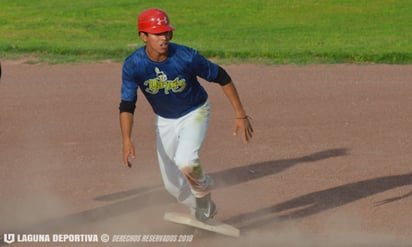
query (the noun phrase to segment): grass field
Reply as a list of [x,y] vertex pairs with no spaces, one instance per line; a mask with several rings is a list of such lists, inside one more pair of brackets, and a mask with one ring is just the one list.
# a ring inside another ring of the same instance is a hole
[[120,61],[137,47],[129,47],[128,44],[143,44],[137,37],[136,24],[136,17],[141,10],[150,7],[159,7],[168,11],[172,23],[176,28],[173,41],[194,47],[206,56],[231,62],[298,63],[394,63],[412,63],[412,32],[410,26],[412,22],[412,1],[408,0],[255,0],[238,1],[200,0],[195,1],[183,0],[170,1],[160,0],[155,4],[151,1],[113,0],[12,0],[0,0],[0,55],[2,59],[20,56],[33,56],[52,63],[73,62],[83,62],[107,59]]

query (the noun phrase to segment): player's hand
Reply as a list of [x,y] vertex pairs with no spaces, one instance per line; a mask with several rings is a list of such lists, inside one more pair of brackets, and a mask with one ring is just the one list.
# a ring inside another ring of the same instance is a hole
[[250,117],[246,116],[245,118],[236,118],[235,121],[235,125],[233,135],[236,136],[237,136],[239,131],[242,136],[242,138],[244,143],[248,143],[251,138],[252,138],[253,134],[253,130],[252,126],[250,122]]
[[132,167],[132,164],[130,163],[129,158],[134,160],[136,157],[135,152],[135,148],[132,142],[128,141],[123,143],[123,161],[124,165],[130,168]]

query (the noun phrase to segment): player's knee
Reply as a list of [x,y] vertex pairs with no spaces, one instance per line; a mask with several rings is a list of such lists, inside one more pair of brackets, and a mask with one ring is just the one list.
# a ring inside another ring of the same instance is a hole
[[189,167],[195,167],[200,166],[200,161],[198,157],[188,158],[181,158],[175,157],[175,163],[178,167],[178,168],[182,170],[183,169]]

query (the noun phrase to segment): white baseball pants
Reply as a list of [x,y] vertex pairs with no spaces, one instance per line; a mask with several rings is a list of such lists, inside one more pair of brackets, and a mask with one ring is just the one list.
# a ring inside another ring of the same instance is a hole
[[180,118],[176,119],[169,119],[158,116],[156,121],[157,137],[157,150],[158,158],[161,174],[166,190],[176,198],[181,203],[191,208],[196,208],[195,198],[203,197],[210,193],[209,187],[211,182],[210,178],[204,174],[202,166],[199,157],[199,152],[205,138],[209,124],[210,112],[210,107],[207,101],[204,105]]

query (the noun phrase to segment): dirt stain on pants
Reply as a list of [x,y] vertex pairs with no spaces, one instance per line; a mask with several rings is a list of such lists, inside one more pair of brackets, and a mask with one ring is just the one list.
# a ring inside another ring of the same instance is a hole
[[209,194],[210,194],[210,192],[211,178],[207,175],[204,174],[201,164],[198,162],[188,166],[183,167],[181,170],[187,181],[192,191],[193,195],[197,198],[201,198]]

